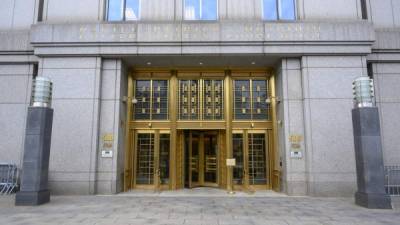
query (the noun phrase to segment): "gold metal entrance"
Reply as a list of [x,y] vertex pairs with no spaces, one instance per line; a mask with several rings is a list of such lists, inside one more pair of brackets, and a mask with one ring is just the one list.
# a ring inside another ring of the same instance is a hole
[[[176,70],[160,69],[136,69],[131,72],[128,78],[128,92],[125,100],[126,110],[124,190],[139,188],[158,190],[173,190],[187,187],[191,188],[201,186],[235,189],[252,190],[257,188],[279,190],[280,173],[279,158],[277,153],[276,102],[273,71],[269,68],[254,71],[240,70],[219,70],[201,71],[193,69]],[[236,158],[236,166],[227,167],[227,160],[231,161]]]
[[186,137],[185,140],[185,152],[187,156],[185,161],[186,167],[186,185],[190,188],[202,186],[214,187],[218,187],[218,159],[220,149],[218,143],[218,132],[212,131],[190,131],[185,134]]

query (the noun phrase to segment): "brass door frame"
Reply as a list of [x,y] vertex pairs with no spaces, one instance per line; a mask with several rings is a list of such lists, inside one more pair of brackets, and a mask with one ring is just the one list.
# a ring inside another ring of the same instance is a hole
[[[223,143],[219,145],[218,154],[222,152],[222,144],[225,149],[224,158],[231,158],[232,134],[232,130],[268,130],[269,160],[268,158],[269,178],[272,184],[267,188],[272,188],[279,191],[280,173],[277,134],[276,102],[273,70],[269,68],[260,70],[248,69],[240,69],[225,70],[220,68],[208,69],[205,73],[203,69],[193,69],[183,68],[179,71],[168,68],[144,68],[137,70],[131,70],[128,79],[128,91],[125,99],[127,114],[125,124],[125,155],[124,188],[125,191],[135,187],[136,175],[136,151],[137,143],[136,131],[139,130],[151,132],[155,130],[170,130],[170,176],[169,185],[165,186],[162,185],[161,189],[172,189],[183,188],[185,183],[184,154],[184,141],[183,130],[189,129],[204,130],[208,129],[219,130],[218,142]],[[220,79],[224,80],[225,89],[224,120],[216,121],[177,121],[177,92],[170,90],[177,90],[178,83],[178,79]],[[271,104],[270,121],[241,121],[232,121],[233,113],[233,95],[232,90],[233,80],[247,78],[254,79],[263,78],[269,80]],[[145,79],[160,80],[169,79],[168,87],[170,88],[169,94],[170,98],[168,102],[169,110],[168,120],[133,120],[133,107],[132,102],[134,91],[134,79]],[[225,186],[229,189],[229,184],[232,176],[232,172],[229,168],[225,168],[224,174],[218,173],[219,179],[217,180],[219,187]],[[218,171],[222,171],[220,167],[226,167],[224,163],[225,159],[218,161]],[[192,75],[181,75],[192,71]]]
[[[221,149],[219,140],[220,136],[218,131],[208,131],[190,130],[188,136],[189,134],[188,154],[189,152],[189,172],[188,176],[189,178],[188,182],[189,184],[189,188],[200,187],[219,187],[219,178],[220,174],[219,165],[219,161],[220,153]],[[216,169],[216,182],[205,182],[205,157],[204,134],[209,133],[213,135],[216,139],[217,144],[216,157],[217,168]],[[194,183],[192,180],[192,153],[193,133],[198,133],[198,160],[197,164],[198,168],[198,181]]]

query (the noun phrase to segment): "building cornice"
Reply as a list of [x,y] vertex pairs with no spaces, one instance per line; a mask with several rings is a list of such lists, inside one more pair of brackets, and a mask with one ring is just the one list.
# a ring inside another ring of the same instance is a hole
[[196,54],[290,54],[294,55],[321,54],[369,54],[375,39],[375,34],[372,24],[365,22],[276,22],[272,23],[248,21],[244,22],[234,21],[223,21],[219,22],[153,22],[111,23],[71,24],[39,24],[32,26],[30,39],[36,55],[40,56],[55,55],[130,55],[153,54],[171,54],[175,55]]

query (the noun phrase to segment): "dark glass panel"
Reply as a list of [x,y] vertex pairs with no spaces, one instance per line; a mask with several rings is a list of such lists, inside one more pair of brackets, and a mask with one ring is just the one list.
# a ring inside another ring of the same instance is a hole
[[233,159],[234,157],[236,161],[236,165],[237,166],[233,167],[233,178],[234,184],[243,184],[244,161],[243,150],[243,135],[241,134],[233,134]]
[[169,172],[170,166],[169,162],[170,156],[170,135],[168,134],[160,134],[160,155],[159,160],[160,174],[161,184],[168,184],[169,182]]
[[268,119],[269,106],[270,105],[266,103],[268,97],[267,82],[266,80],[253,80],[252,87],[253,90],[252,94],[253,102],[252,100],[253,108],[253,119],[256,120],[264,120]]
[[224,108],[223,81],[219,80],[204,80],[203,95],[203,119],[206,120],[219,120],[223,119]]
[[154,80],[153,83],[153,93],[152,106],[153,104],[152,111],[152,119],[155,120],[164,120],[168,119],[168,81],[166,80]]
[[250,80],[236,80],[234,83],[234,111],[235,119],[238,120],[250,120],[251,118],[251,109],[250,102],[251,104],[250,93]]
[[135,100],[136,98],[137,102],[135,105],[135,119],[140,120],[146,120],[150,119],[150,112],[151,86],[151,81],[149,80],[140,80],[136,81],[136,87],[135,94],[136,92]]
[[218,167],[217,160],[217,153],[218,149],[217,145],[217,135],[213,134],[209,134],[205,133],[204,136],[204,158],[205,156],[204,165],[205,170],[204,173],[204,181],[207,182],[212,183],[216,183],[217,181],[217,171]]

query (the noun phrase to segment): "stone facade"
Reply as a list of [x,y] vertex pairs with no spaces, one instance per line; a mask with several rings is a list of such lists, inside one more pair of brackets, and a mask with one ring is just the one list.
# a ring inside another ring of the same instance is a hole
[[[281,190],[290,195],[335,196],[351,196],[356,190],[354,147],[352,134],[351,111],[353,106],[351,84],[354,78],[372,73],[375,80],[377,105],[380,111],[384,160],[387,165],[399,164],[400,88],[400,0],[367,0],[368,20],[362,20],[360,0],[325,1],[321,0],[296,0],[296,21],[272,22],[262,21],[261,1],[220,0],[218,7],[218,21],[183,21],[182,0],[143,0],[140,20],[132,22],[106,22],[106,0],[44,0],[43,21],[37,23],[39,0],[4,0],[0,9],[0,132],[0,161],[22,163],[25,121],[30,98],[32,77],[36,75],[50,77],[54,83],[53,103],[54,115],[50,165],[50,186],[53,193],[70,194],[119,193],[122,189],[124,164],[126,105],[123,100],[127,92],[127,75],[130,68],[145,66],[150,59],[153,65],[168,66],[198,66],[199,60],[204,60],[205,66],[228,67],[242,66],[246,58],[264,66],[273,67],[276,75],[276,94],[281,100],[277,107],[279,157],[282,164]],[[101,136],[107,133],[113,133],[114,158],[101,158]],[[294,134],[305,137],[300,146],[304,150],[302,159],[291,159],[289,137]]]

